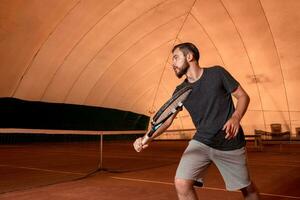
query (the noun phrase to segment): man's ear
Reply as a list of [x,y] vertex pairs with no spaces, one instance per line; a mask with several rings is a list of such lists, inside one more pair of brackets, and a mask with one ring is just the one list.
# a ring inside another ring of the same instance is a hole
[[192,53],[187,53],[187,56],[186,57],[188,62],[191,62],[192,61],[194,57]]

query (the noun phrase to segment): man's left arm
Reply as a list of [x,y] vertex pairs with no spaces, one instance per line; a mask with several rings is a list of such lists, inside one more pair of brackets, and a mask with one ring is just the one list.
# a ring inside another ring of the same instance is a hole
[[230,119],[227,121],[223,127],[223,130],[225,130],[226,134],[225,138],[228,139],[234,138],[237,134],[239,130],[240,122],[246,111],[248,107],[250,100],[249,96],[248,95],[243,88],[239,85],[237,88],[232,94],[237,100],[237,103],[235,111],[232,115]]

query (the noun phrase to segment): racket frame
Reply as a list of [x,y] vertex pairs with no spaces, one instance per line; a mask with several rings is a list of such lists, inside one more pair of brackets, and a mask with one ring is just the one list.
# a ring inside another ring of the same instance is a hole
[[[183,101],[187,98],[190,93],[192,89],[192,87],[191,86],[187,86],[181,89],[172,96],[172,98],[167,101],[159,110],[154,116],[152,120],[151,125],[152,126],[148,133],[143,137],[142,143],[143,145],[146,144],[159,127],[161,126],[175,113],[182,110],[183,105]],[[187,91],[189,91],[189,93],[185,99],[184,100],[177,103],[176,107],[171,110],[166,117],[158,122],[156,122],[156,121],[165,110],[180,96],[186,92]]]

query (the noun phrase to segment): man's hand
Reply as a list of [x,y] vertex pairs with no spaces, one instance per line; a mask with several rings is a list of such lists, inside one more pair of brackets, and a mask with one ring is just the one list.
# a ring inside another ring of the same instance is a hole
[[142,143],[143,137],[138,137],[140,138],[137,138],[133,144],[134,148],[137,152],[141,152],[141,151],[149,146],[148,144],[144,144],[144,146]]
[[225,130],[226,134],[225,138],[227,139],[231,139],[235,137],[237,134],[239,130],[240,125],[240,121],[238,117],[234,116],[233,116],[224,124],[226,125],[224,125],[222,130]]

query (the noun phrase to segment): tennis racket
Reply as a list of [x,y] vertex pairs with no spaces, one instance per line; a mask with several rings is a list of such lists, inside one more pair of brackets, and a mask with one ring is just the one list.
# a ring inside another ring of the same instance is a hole
[[191,92],[192,91],[192,87],[191,86],[187,86],[180,89],[173,95],[171,99],[168,100],[157,112],[154,116],[151,122],[151,128],[149,132],[145,135],[142,141],[142,144],[146,144],[149,139],[150,139],[157,129],[167,121],[172,115],[178,111],[182,110],[183,104],[183,103],[187,98]]

